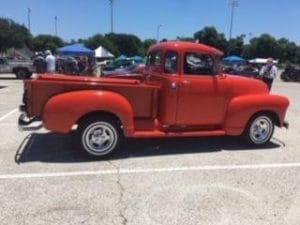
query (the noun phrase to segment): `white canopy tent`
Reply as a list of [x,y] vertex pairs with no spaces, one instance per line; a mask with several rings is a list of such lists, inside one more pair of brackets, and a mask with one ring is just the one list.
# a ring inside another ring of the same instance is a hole
[[[268,59],[266,58],[257,58],[249,60],[250,63],[261,64],[266,64]],[[278,60],[274,60],[274,63],[277,64],[278,62]]]
[[101,46],[100,46],[96,49],[95,50],[95,57],[98,58],[112,58],[115,56],[107,50]]
[[107,62],[111,60],[111,59],[115,57],[114,55],[107,50],[101,46],[98,47],[98,48],[94,50],[95,56],[97,62],[96,63],[96,76],[100,76],[103,66],[107,64]]

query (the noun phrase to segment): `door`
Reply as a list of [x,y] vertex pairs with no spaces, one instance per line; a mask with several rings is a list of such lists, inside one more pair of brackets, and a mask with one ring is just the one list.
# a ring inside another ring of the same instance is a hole
[[229,93],[227,80],[225,75],[217,75],[217,65],[214,58],[209,55],[197,52],[186,52],[183,56],[183,67],[182,76],[180,77],[176,121],[178,125],[217,126],[222,124],[224,119]]
[[0,58],[0,73],[9,73],[11,72],[10,67],[10,65],[9,65],[7,60],[3,58]]
[[159,102],[157,116],[163,126],[176,125],[176,114],[177,110],[178,94],[179,90],[178,86],[180,78],[178,74],[178,53],[175,51],[157,51],[153,50],[155,51],[150,52],[148,56],[147,63],[148,73],[151,74],[150,78],[151,82],[155,82],[162,86],[159,95]]

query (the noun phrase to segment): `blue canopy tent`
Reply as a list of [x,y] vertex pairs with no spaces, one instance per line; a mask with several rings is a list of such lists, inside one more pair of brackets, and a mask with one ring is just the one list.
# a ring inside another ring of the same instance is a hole
[[80,55],[81,56],[94,56],[94,51],[90,49],[87,48],[82,44],[77,43],[77,44],[68,45],[57,49],[58,54],[63,55],[76,56]]
[[121,55],[117,57],[114,61],[119,61],[128,59],[125,55]]
[[226,57],[222,59],[222,61],[223,63],[232,64],[236,63],[241,64],[246,62],[246,60],[238,56],[232,55],[227,57]]
[[145,59],[140,56],[136,56],[138,55],[131,57],[130,58],[130,59],[135,61],[136,62],[143,62],[144,60]]

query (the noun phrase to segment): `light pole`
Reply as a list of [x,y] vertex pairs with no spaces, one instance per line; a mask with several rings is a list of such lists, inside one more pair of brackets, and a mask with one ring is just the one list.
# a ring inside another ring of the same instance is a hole
[[110,4],[111,9],[110,7],[111,13],[111,33],[113,33],[113,10],[114,0],[109,0]]
[[231,40],[232,36],[233,21],[234,17],[234,8],[237,7],[238,7],[239,1],[237,0],[230,0],[229,3],[229,4],[231,7],[231,17],[230,26],[229,37],[229,41]]
[[54,18],[55,32],[56,37],[58,35],[57,26],[57,22],[58,18],[56,15]]
[[157,27],[157,35],[156,33],[157,38],[156,36],[157,44],[159,41],[159,35],[160,29],[162,26],[160,23]]
[[30,15],[32,10],[30,9],[32,8],[27,8],[27,12],[28,24],[28,29],[31,34],[31,26]]
[[249,41],[249,43],[252,38],[253,34],[253,33],[251,32],[248,33]]

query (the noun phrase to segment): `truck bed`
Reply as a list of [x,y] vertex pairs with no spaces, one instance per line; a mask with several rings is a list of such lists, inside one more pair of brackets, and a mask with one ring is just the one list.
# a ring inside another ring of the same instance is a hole
[[[139,118],[154,118],[156,115],[156,107],[158,96],[159,86],[141,82],[140,80],[130,79],[102,78],[89,77],[69,76],[57,74],[53,75],[40,75],[34,79],[25,81],[25,97],[24,99],[28,115],[29,117],[38,116],[42,117],[42,111],[45,104],[51,97],[63,93],[84,90],[93,90],[112,91],[125,97],[132,105],[134,113],[134,117]],[[27,104],[26,99],[31,98],[31,101]]]

